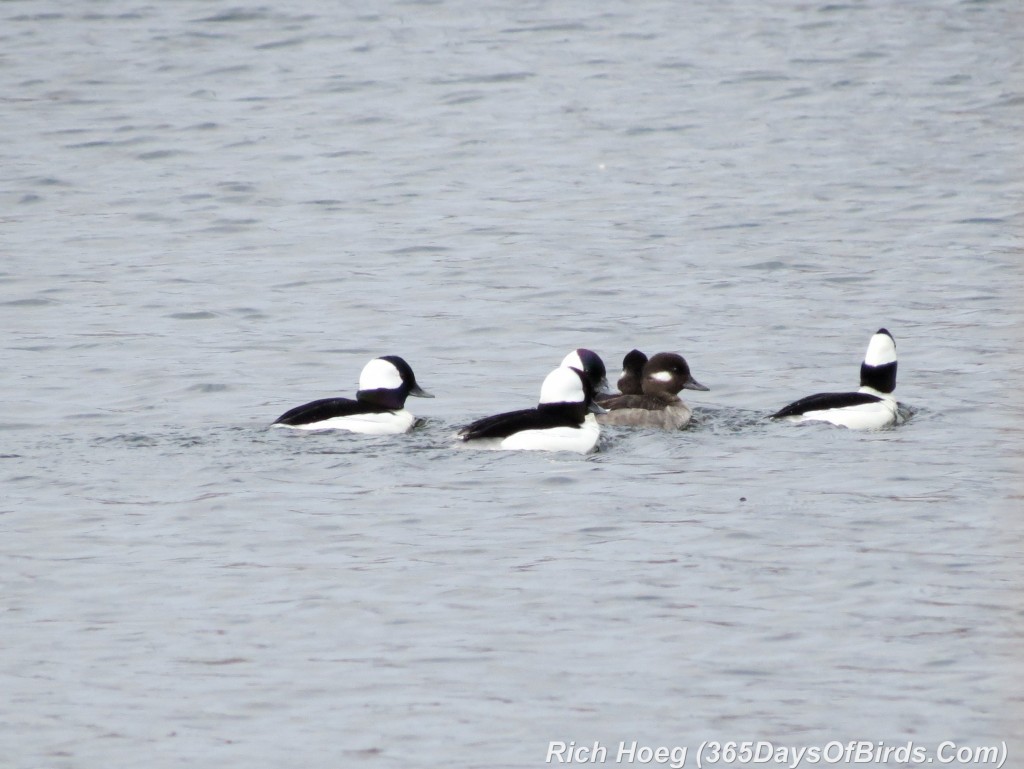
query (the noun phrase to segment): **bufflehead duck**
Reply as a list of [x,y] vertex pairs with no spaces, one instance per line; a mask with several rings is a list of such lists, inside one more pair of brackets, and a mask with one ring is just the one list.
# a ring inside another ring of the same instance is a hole
[[683,429],[690,423],[692,411],[677,395],[681,389],[704,391],[709,389],[694,379],[684,358],[676,353],[657,353],[644,365],[642,373],[642,393],[621,395],[601,402],[608,412],[597,417],[600,424],[657,428],[671,430]]
[[595,395],[607,392],[608,387],[606,367],[599,355],[589,349],[578,348],[565,356],[560,365],[562,367],[573,368],[583,373],[590,383]]
[[272,426],[286,427],[305,430],[340,429],[363,434],[395,434],[407,432],[415,424],[415,417],[403,407],[408,396],[434,398],[418,385],[411,367],[401,357],[388,355],[372,360],[362,369],[355,400],[346,398],[330,398],[317,400],[289,410],[277,419]]
[[897,360],[895,343],[892,335],[883,327],[871,337],[861,369],[859,390],[855,392],[839,393],[823,393],[809,396],[792,403],[771,416],[772,419],[785,419],[790,422],[823,421],[853,429],[876,429],[892,425],[897,421],[898,411],[897,402],[892,394],[896,384]]
[[623,370],[616,384],[619,392],[600,395],[596,398],[603,406],[606,401],[614,399],[622,395],[642,395],[642,385],[643,367],[648,361],[647,355],[637,349],[633,349],[623,357]]
[[537,408],[503,413],[478,420],[460,430],[459,438],[482,448],[514,450],[532,450],[589,452],[596,446],[599,436],[599,427],[591,411],[602,410],[593,401],[593,387],[587,377],[576,368],[559,367],[547,375],[542,385]]

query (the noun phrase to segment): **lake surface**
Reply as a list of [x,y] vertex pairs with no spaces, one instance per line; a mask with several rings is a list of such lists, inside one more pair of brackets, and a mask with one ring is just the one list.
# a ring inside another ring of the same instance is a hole
[[[541,767],[552,742],[616,745],[688,747],[687,767],[703,740],[763,740],[784,748],[862,739],[883,746],[1007,746],[1009,768],[1024,763],[1024,579],[1022,198],[1024,191],[1024,13],[1016,0],[911,2],[297,3],[276,6],[209,2],[23,2],[0,6],[0,322],[3,328],[0,376],[0,764],[12,767]],[[579,345],[599,351],[614,379],[627,350],[680,351],[709,393],[687,393],[697,421],[680,434],[608,429],[591,456],[459,451],[452,434],[479,416],[534,404],[545,374]],[[406,437],[269,431],[273,418],[308,399],[353,393],[361,366],[380,354],[404,355],[435,399],[408,402],[425,424]],[[804,394],[854,388],[869,335],[885,325],[897,340],[904,425],[875,433],[769,423],[765,415]]]

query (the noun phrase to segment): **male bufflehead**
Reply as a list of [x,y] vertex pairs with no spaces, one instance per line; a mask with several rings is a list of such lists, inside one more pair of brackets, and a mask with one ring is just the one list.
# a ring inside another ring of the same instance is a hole
[[590,383],[595,394],[598,395],[606,392],[608,387],[606,367],[599,355],[589,349],[578,348],[565,356],[559,366],[573,368],[583,373]]
[[897,402],[892,394],[896,384],[897,360],[895,343],[890,333],[883,327],[871,337],[861,369],[860,386],[858,392],[836,393],[824,393],[808,396],[789,405],[772,415],[771,419],[785,419],[790,422],[823,421],[853,429],[876,429],[892,425],[897,421],[898,411]]
[[459,438],[482,448],[516,450],[532,450],[589,452],[596,446],[599,436],[599,427],[591,411],[602,410],[593,401],[593,387],[587,377],[576,368],[560,367],[548,374],[541,387],[539,405],[535,408],[503,413],[478,420],[460,430]]
[[281,416],[271,425],[306,430],[337,429],[366,434],[394,434],[407,432],[415,424],[415,417],[403,407],[408,396],[434,398],[418,385],[411,367],[401,357],[388,355],[372,360],[362,369],[355,400],[344,398],[320,399],[292,409]]
[[616,384],[619,393],[609,393],[597,396],[598,402],[603,405],[607,401],[614,399],[622,395],[642,395],[642,386],[643,368],[648,361],[647,355],[637,349],[633,349],[623,357],[622,372]]
[[598,415],[597,419],[602,424],[645,427],[673,430],[683,429],[690,423],[692,411],[677,395],[681,389],[704,391],[709,389],[694,379],[684,358],[676,353],[657,353],[642,367],[642,394],[626,394],[603,401],[601,405],[607,409],[607,413]]

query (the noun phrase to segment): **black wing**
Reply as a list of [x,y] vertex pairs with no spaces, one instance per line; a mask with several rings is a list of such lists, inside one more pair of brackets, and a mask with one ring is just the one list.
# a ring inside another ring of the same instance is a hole
[[463,440],[475,440],[479,438],[506,438],[511,434],[525,430],[546,430],[553,427],[579,427],[583,422],[585,414],[577,414],[584,408],[582,403],[567,404],[569,408],[524,409],[520,411],[497,414],[493,417],[485,417],[461,429],[458,433]]
[[798,416],[808,412],[861,405],[881,401],[879,397],[866,393],[854,392],[846,393],[822,393],[808,396],[788,405],[771,416],[772,420],[790,416]]
[[494,439],[505,438],[520,431],[561,427],[579,428],[584,420],[585,413],[583,404],[546,404],[542,407],[508,412],[481,419],[460,430],[459,435],[465,441],[490,438]]
[[286,412],[276,420],[273,424],[298,425],[310,424],[333,418],[365,413],[381,413],[390,409],[376,407],[366,403],[346,398],[328,398],[314,401],[294,408]]
[[523,409],[482,418],[461,429],[458,435],[465,441],[484,438],[504,438],[523,429],[531,429],[528,425],[533,424],[538,416],[537,409]]

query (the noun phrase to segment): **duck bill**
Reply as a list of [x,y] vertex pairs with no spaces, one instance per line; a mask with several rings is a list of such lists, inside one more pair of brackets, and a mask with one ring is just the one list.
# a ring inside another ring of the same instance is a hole
[[709,388],[701,384],[691,377],[683,386],[684,389],[699,391],[709,391]]
[[425,398],[434,398],[435,396],[421,388],[419,385],[415,385],[409,390],[409,395]]
[[588,411],[595,414],[605,414],[609,411],[603,407],[595,401],[591,401],[588,407]]

